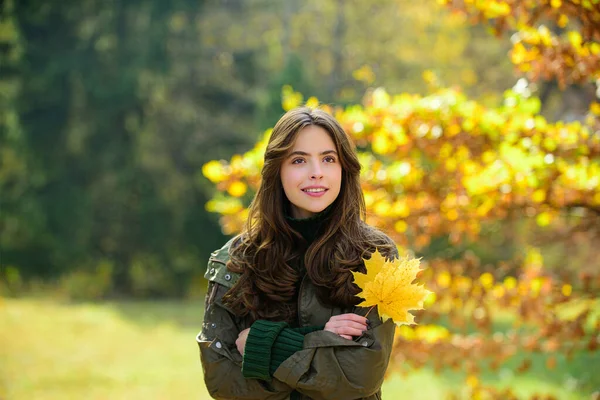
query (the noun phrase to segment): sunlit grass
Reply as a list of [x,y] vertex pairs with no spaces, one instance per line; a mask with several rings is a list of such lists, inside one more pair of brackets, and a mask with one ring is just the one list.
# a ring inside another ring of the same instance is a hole
[[[74,304],[42,299],[0,299],[0,400],[55,399],[209,399],[204,385],[195,337],[202,320],[202,301],[176,302],[127,302]],[[484,381],[517,388],[519,394],[552,393],[559,399],[590,399],[590,387],[577,387],[578,378],[594,372],[590,367],[600,361],[598,354],[584,355],[570,363],[560,362],[558,369],[549,374],[544,370],[542,359],[534,360],[534,368],[528,374],[513,374],[507,369],[481,376]],[[437,375],[430,369],[424,368],[405,377],[393,372],[385,383],[383,389],[384,398],[431,399],[444,399],[449,389],[460,391],[464,381],[462,376],[449,372]]]
[[[187,316],[192,309],[201,306],[182,303],[132,303],[123,307],[117,304],[93,304],[71,305],[39,300],[5,300],[0,310],[0,399],[200,399],[209,398],[203,383],[202,374],[195,337],[198,327],[178,323],[177,317]],[[163,312],[166,306],[170,311],[171,319]],[[200,326],[201,316],[197,311],[196,322]]]

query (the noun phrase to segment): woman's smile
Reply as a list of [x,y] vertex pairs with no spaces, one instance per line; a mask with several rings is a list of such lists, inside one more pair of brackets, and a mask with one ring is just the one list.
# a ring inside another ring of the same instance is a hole
[[302,189],[302,191],[306,193],[308,195],[314,197],[319,197],[325,194],[325,193],[328,189],[324,187],[319,186],[317,187],[310,187]]

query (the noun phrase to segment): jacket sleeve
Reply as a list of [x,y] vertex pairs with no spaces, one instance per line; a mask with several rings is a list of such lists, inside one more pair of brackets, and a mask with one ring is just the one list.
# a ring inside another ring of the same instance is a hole
[[395,325],[390,319],[383,324],[374,309],[369,316],[372,326],[367,332],[355,340],[347,340],[329,331],[319,331],[307,334],[304,341],[304,348],[284,361],[275,372],[274,377],[287,384],[296,390],[316,400],[335,399],[353,399],[371,396],[380,390],[389,361],[393,344]]
[[205,311],[203,328],[196,338],[199,346],[205,384],[211,396],[217,399],[267,399],[272,400],[287,399],[292,390],[289,386],[275,379],[270,382],[244,378],[241,371],[242,357],[236,347],[235,342],[241,330],[235,318],[223,305],[221,300],[228,288],[215,282],[210,282],[205,304]]

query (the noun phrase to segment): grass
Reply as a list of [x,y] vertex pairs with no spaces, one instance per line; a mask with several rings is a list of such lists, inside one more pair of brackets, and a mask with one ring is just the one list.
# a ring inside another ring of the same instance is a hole
[[[182,302],[168,301],[82,303],[76,304],[47,299],[4,299],[0,297],[0,400],[105,399],[209,399],[204,385],[195,337],[202,322],[202,300]],[[556,369],[550,372],[544,368],[542,358],[533,360],[533,368],[527,374],[515,374],[506,369],[482,375],[483,382],[516,388],[520,394],[549,393],[560,399],[589,400],[592,392],[600,387],[600,378],[596,377],[593,366],[600,366],[599,353],[578,354],[570,363],[560,359]],[[435,375],[431,369],[423,368],[405,377],[392,373],[383,386],[383,398],[432,399],[445,399],[448,390],[462,390],[464,376],[450,372]]]

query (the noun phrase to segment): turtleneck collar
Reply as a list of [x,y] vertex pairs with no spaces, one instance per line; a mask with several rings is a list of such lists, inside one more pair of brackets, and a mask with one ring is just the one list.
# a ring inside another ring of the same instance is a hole
[[314,241],[320,232],[319,231],[323,223],[329,215],[333,205],[329,205],[325,210],[310,217],[298,219],[291,217],[289,212],[286,212],[286,219],[291,227],[303,237],[309,245]]

